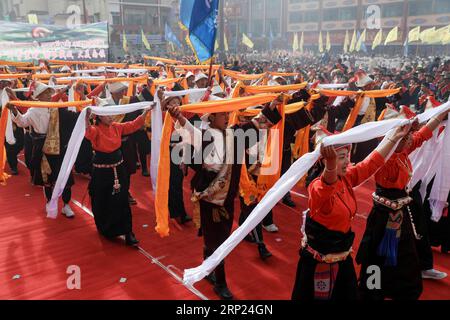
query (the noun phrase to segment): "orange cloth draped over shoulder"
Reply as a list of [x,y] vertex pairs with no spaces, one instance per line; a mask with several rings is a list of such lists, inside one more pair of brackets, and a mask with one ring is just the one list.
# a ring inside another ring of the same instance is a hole
[[385,97],[396,94],[400,91],[400,87],[396,89],[377,90],[365,91],[351,91],[329,90],[321,89],[319,90],[321,94],[331,97],[344,96],[349,96],[356,95],[357,97],[355,104],[344,126],[343,131],[345,131],[353,127],[356,121],[359,112],[361,108],[364,97],[376,98]]
[[[14,105],[17,107],[28,107],[51,108],[80,107],[84,107],[90,105],[94,105],[92,100],[79,101],[65,102],[51,102],[29,101],[24,101],[16,100],[14,101],[10,101],[10,104]],[[8,110],[5,106],[2,110],[0,121],[0,183],[4,185],[8,176],[4,171],[5,165],[5,157],[4,146],[8,114]]]
[[[155,200],[156,225],[155,229],[160,236],[164,237],[169,235],[169,222],[168,199],[170,168],[170,155],[169,146],[173,128],[172,120],[169,113],[166,113],[161,136],[161,142],[158,167],[157,184]],[[210,101],[181,106],[180,109],[183,112],[188,112],[200,114],[206,113],[231,112],[251,106],[262,104],[273,101],[279,95],[275,94],[262,94],[260,95],[215,101]]]

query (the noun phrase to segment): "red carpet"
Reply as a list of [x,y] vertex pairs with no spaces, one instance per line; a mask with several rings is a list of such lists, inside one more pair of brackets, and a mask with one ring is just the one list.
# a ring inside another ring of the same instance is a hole
[[[154,232],[153,198],[149,178],[144,178],[137,174],[132,178],[132,193],[139,205],[133,207],[133,223],[136,236],[140,241],[141,251],[126,247],[121,240],[110,242],[98,236],[92,217],[73,203],[72,207],[76,214],[75,219],[69,220],[60,215],[55,221],[45,217],[44,201],[41,188],[30,186],[27,170],[20,166],[20,176],[9,179],[7,187],[0,187],[0,206],[1,210],[0,245],[0,299],[199,299],[203,297],[217,299],[210,284],[203,280],[195,285],[196,290],[185,287],[175,276],[181,277],[183,269],[197,266],[202,260],[202,239],[197,236],[195,227],[190,223],[181,230],[172,225],[170,237],[162,239]],[[265,262],[260,261],[256,245],[242,242],[226,260],[228,284],[237,299],[289,299],[295,276],[300,238],[301,213],[306,205],[306,199],[296,194],[293,199],[298,204],[295,210],[279,204],[274,210],[275,220],[281,231],[275,234],[264,233],[267,246],[274,256]],[[368,183],[357,190],[360,214],[355,218],[353,225],[357,235],[355,245],[359,243],[365,224],[365,217],[370,209],[369,195],[372,185]],[[424,280],[424,292],[421,299],[450,299],[450,278],[439,281]],[[81,290],[68,290],[66,284],[69,275],[65,272],[70,265],[78,265],[81,270]],[[76,185],[73,189],[73,199],[81,203],[86,193],[87,179],[76,175]],[[450,256],[435,251],[435,267],[450,274]],[[188,211],[191,211],[187,178],[185,184],[185,201]],[[89,199],[87,195],[83,201],[88,207]],[[304,189],[294,191],[304,194]],[[120,282],[120,278],[126,278],[126,282]]]

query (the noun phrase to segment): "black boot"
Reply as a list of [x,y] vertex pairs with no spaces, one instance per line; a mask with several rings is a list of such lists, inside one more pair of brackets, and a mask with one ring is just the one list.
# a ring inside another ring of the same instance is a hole
[[137,205],[137,201],[132,197],[130,193],[128,195],[128,200],[130,205]]
[[142,176],[147,177],[151,176],[150,175],[149,171],[145,168],[143,168],[142,172]]
[[126,245],[131,246],[136,246],[140,243],[139,242],[135,237],[135,236],[133,232],[131,232],[127,234],[125,238],[126,244]]
[[258,251],[261,259],[264,260],[272,256],[272,254],[266,247],[264,243],[259,243],[258,246]]
[[225,285],[221,284],[223,285],[215,285],[214,287],[214,291],[220,298],[225,300],[229,300],[233,299],[233,295],[232,294],[225,283]]
[[205,278],[207,281],[213,285],[217,284],[216,283],[216,279],[214,271],[212,272],[207,276]]
[[11,175],[18,175],[18,171],[17,168],[11,168]]

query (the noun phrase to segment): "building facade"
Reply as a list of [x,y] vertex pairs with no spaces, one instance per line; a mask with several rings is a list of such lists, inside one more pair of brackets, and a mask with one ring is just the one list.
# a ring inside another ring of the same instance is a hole
[[[398,42],[393,44],[402,44],[407,36],[408,31],[417,26],[421,26],[422,30],[431,27],[442,27],[450,24],[450,0],[444,0],[330,0],[288,0],[288,9],[287,32],[292,34],[296,32],[304,32],[305,45],[317,45],[319,32],[329,32],[332,45],[343,45],[346,29],[351,34],[354,29],[361,31],[367,28],[366,42],[371,43],[380,27],[386,32],[394,27],[398,26],[400,33]],[[379,22],[374,21],[379,17]],[[376,24],[377,28],[373,28]]]

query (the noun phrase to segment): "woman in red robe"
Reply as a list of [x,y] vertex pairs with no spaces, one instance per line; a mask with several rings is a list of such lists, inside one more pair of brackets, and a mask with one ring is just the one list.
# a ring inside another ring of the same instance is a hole
[[148,109],[144,113],[133,121],[121,123],[113,122],[112,116],[97,116],[97,121],[96,125],[91,125],[89,120],[91,113],[89,109],[86,114],[86,130],[85,137],[92,143],[92,147],[95,152],[93,162],[93,170],[89,187],[89,192],[91,199],[92,210],[98,231],[104,236],[108,238],[113,238],[118,236],[125,235],[126,244],[132,246],[136,246],[139,242],[132,231],[132,221],[131,210],[128,198],[128,189],[126,175],[121,148],[122,136],[131,134],[142,128]]
[[384,139],[376,149],[363,161],[354,166],[350,166],[350,153],[351,145],[342,145],[321,147],[321,152],[325,168],[321,176],[314,180],[309,187],[309,211],[306,217],[304,235],[292,299],[307,300],[319,299],[326,300],[351,300],[357,298],[357,280],[352,257],[352,246],[354,239],[354,233],[351,229],[351,222],[356,213],[357,203],[353,189],[374,174],[385,163],[385,159],[397,142],[404,137],[409,130],[410,126],[398,128],[392,136]]
[[[393,155],[375,175],[376,185],[376,191],[373,195],[373,208],[367,219],[366,229],[356,258],[357,263],[361,264],[360,279],[361,298],[371,300],[381,300],[385,298],[404,300],[415,300],[419,298],[422,292],[421,268],[416,247],[416,241],[422,237],[417,231],[413,219],[411,207],[413,204],[407,187],[413,173],[411,163],[408,157],[410,153],[422,146],[424,142],[432,137],[432,133],[446,116],[448,112],[444,112],[428,121],[428,123],[419,130],[413,130],[401,140]],[[381,277],[380,286],[372,288],[369,278],[373,273],[368,268],[373,271],[373,265],[379,268]]]

